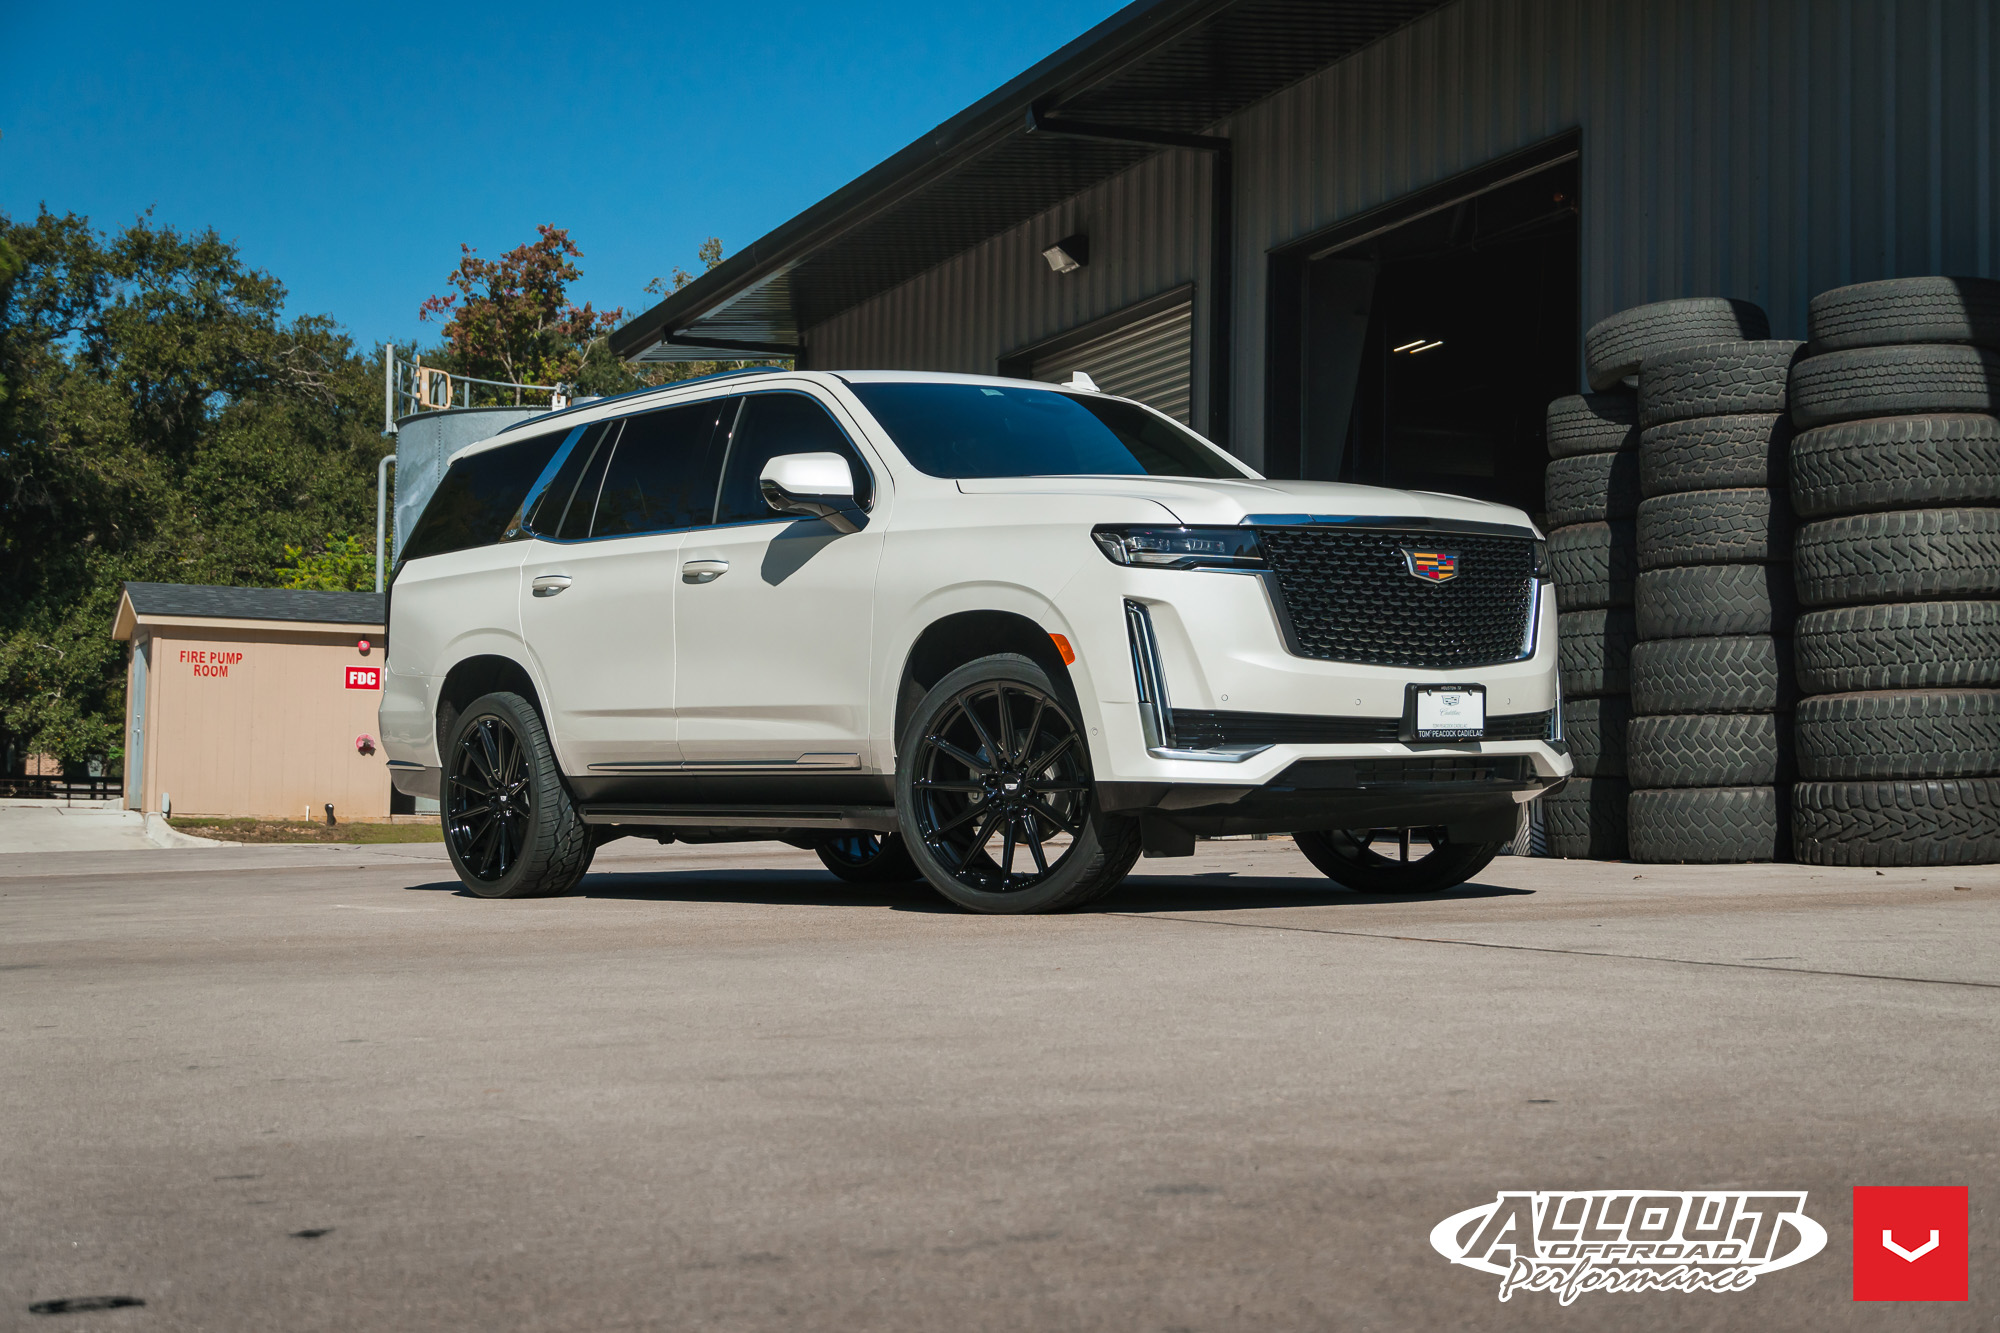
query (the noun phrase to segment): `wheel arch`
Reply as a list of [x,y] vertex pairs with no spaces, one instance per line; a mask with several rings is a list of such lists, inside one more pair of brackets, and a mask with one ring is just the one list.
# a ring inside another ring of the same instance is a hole
[[1018,612],[984,609],[956,611],[932,621],[915,639],[905,657],[895,697],[894,738],[899,740],[909,719],[926,692],[952,670],[983,657],[1004,653],[1017,653],[1040,665],[1069,697],[1071,708],[1080,706],[1075,682],[1047,627]]
[[523,664],[513,658],[497,654],[478,654],[461,659],[449,669],[438,687],[436,709],[436,735],[440,758],[444,756],[452,727],[458,715],[475,700],[488,693],[510,691],[524,698],[547,725],[548,718],[532,676]]

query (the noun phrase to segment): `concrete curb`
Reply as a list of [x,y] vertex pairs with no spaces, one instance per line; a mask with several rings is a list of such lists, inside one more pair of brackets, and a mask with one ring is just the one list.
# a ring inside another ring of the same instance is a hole
[[164,816],[156,812],[150,812],[145,815],[145,831],[147,838],[157,846],[164,848],[202,848],[235,847],[246,845],[238,842],[211,839],[194,836],[172,828]]

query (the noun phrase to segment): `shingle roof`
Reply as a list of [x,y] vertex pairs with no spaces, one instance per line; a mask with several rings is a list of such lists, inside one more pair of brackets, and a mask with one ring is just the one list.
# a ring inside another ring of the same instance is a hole
[[142,615],[379,625],[384,623],[385,597],[380,593],[315,591],[141,582],[127,582],[123,587],[136,613]]

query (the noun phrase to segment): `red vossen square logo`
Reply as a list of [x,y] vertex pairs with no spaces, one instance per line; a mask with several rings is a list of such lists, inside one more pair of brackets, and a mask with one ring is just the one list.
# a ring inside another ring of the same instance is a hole
[[381,668],[373,666],[347,666],[345,670],[345,685],[347,689],[356,689],[375,690],[381,688],[380,672]]
[[1969,1192],[1967,1187],[1856,1187],[1853,1191],[1853,1298],[1858,1301],[1963,1301],[1969,1298]]

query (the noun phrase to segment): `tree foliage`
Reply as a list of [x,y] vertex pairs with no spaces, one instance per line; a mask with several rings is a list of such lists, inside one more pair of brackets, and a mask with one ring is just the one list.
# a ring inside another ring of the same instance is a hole
[[598,312],[587,302],[579,306],[568,300],[567,287],[582,276],[574,261],[583,255],[563,229],[542,223],[537,239],[507,252],[498,260],[481,259],[473,247],[463,244],[460,262],[446,280],[458,290],[426,299],[418,313],[423,320],[445,320],[441,333],[453,367],[468,376],[530,384],[574,383],[594,352],[602,356],[601,341],[625,316],[622,308]]
[[372,530],[374,465],[386,447],[378,437],[380,358],[363,355],[329,318],[284,316],[282,284],[243,263],[235,247],[210,230],[184,233],[142,217],[116,233],[99,232],[82,216],[43,211],[31,223],[0,216],[0,672],[0,728],[21,750],[48,750],[73,765],[94,754],[119,754],[123,721],[124,651],[108,637],[121,583],[127,579],[254,586],[271,584],[289,546],[311,555],[328,550],[326,534]]
[[[424,320],[444,320],[441,345],[422,354],[425,364],[471,377],[540,385],[568,384],[578,395],[607,395],[676,382],[735,366],[765,364],[769,361],[695,361],[629,365],[613,358],[608,349],[607,335],[627,317],[623,306],[596,312],[588,302],[579,306],[569,298],[569,287],[582,278],[581,252],[564,229],[542,223],[537,240],[514,248],[495,261],[482,260],[471,246],[461,245],[461,263],[446,279],[454,291],[429,297],[418,310]],[[668,277],[652,279],[643,290],[655,296],[679,290],[699,276],[676,265]],[[723,262],[721,239],[710,236],[696,251],[704,273]],[[523,401],[521,394],[482,389],[472,397],[474,402]]]
[[[314,551],[303,545],[285,545],[283,564],[273,571],[279,586],[288,589],[330,591],[368,591],[373,589],[377,567],[372,538],[327,534],[320,550]],[[385,569],[388,543],[385,536],[384,545]]]

